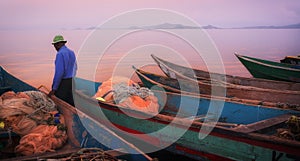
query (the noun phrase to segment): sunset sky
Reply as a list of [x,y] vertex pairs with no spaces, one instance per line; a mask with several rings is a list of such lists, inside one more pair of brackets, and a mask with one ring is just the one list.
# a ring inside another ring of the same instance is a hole
[[78,0],[68,1],[54,0],[50,1],[30,0],[19,1],[19,0],[0,1],[0,11],[1,15],[0,30],[20,30],[27,29],[38,30],[47,29],[62,29],[85,28],[98,25],[102,23],[111,17],[121,13],[136,9],[147,8],[160,8],[175,11],[185,15],[195,20],[200,24],[207,25],[209,24],[221,27],[239,27],[257,25],[284,25],[300,23],[300,4],[298,0],[226,0],[192,0],[188,1],[178,0],[153,0],[149,1],[141,0],[120,1],[112,0],[92,0],[84,1]]

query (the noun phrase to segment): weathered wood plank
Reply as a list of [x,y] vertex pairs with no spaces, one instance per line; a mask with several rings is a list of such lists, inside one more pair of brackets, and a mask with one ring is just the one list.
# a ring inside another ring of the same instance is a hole
[[265,120],[264,120],[250,124],[246,125],[242,125],[235,128],[233,129],[236,131],[246,133],[254,132],[259,130],[273,126],[286,121],[292,116],[289,114],[285,114],[277,117],[276,117]]

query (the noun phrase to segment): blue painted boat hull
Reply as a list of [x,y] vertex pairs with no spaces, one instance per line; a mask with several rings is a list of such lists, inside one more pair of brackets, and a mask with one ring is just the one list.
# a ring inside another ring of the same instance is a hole
[[[293,141],[282,138],[276,137],[276,128],[284,126],[285,121],[292,115],[300,115],[297,111],[242,104],[231,102],[223,102],[223,100],[201,98],[194,96],[157,91],[153,91],[159,100],[161,109],[160,113],[152,117],[147,114],[137,111],[124,108],[111,103],[101,102],[91,98],[97,90],[100,83],[77,78],[75,100],[76,107],[95,119],[100,122],[107,125],[124,138],[134,140],[138,143],[149,145],[159,148],[166,144],[171,143],[166,149],[172,152],[184,155],[196,159],[208,159],[213,160],[217,159],[228,160],[270,160],[278,158],[285,160],[290,160],[299,159],[299,153],[300,145],[299,141]],[[211,133],[207,133],[202,129],[211,129]],[[225,104],[223,110],[218,108],[221,104]],[[216,121],[214,115],[219,115]],[[168,129],[160,133],[161,129]],[[148,119],[139,119],[145,117]],[[215,125],[211,128],[212,123]],[[173,142],[176,137],[177,141]],[[200,137],[205,135],[207,137]]]

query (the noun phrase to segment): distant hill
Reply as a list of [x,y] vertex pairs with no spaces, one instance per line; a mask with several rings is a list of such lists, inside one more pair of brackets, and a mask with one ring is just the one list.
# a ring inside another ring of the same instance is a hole
[[208,26],[202,26],[203,29],[222,29],[222,28],[211,25],[206,25]]
[[229,28],[225,28],[217,27],[212,25],[200,26],[202,27],[194,26],[188,26],[180,24],[164,23],[162,24],[150,26],[137,27],[137,26],[130,27],[130,29],[200,29],[198,28],[205,29],[300,29],[300,23],[296,24],[287,25],[279,26],[253,26],[245,27]]
[[[257,26],[239,27],[235,27],[229,28],[231,27],[225,28],[218,27],[211,25],[201,26],[191,26],[179,24],[167,23],[163,23],[161,24],[149,26],[132,26],[128,28],[121,28],[115,27],[110,29],[144,29],[148,30],[155,29],[300,29],[300,23],[288,25],[278,26]],[[108,29],[110,28],[93,27],[89,27],[84,29],[87,29],[85,30],[103,29]],[[76,30],[80,30],[83,28],[76,28]]]
[[247,27],[233,28],[236,29],[300,29],[300,23],[296,24],[295,24],[280,26],[255,26]]
[[221,28],[210,25],[200,27],[198,26],[189,26],[180,24],[164,23],[162,24],[161,24],[150,26],[141,26],[143,27],[133,26],[129,28],[132,29],[197,29],[201,28],[206,29],[221,29]]

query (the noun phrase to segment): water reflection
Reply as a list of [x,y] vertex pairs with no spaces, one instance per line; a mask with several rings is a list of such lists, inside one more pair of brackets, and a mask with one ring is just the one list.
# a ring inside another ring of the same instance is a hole
[[[50,43],[53,36],[59,33],[63,33],[68,41],[67,46],[74,50],[76,54],[84,40],[90,31],[84,30],[72,30],[70,31],[18,31],[14,33],[6,31],[0,31],[2,35],[0,39],[1,48],[0,49],[0,64],[8,71],[14,75],[36,87],[42,84],[51,87],[54,68],[55,51]],[[216,45],[221,54],[227,74],[249,77],[251,76],[233,54],[235,52],[242,54],[271,60],[278,61],[287,55],[298,55],[300,52],[300,48],[298,44],[300,40],[300,29],[262,29],[244,30],[231,29],[215,30],[206,30]],[[123,54],[122,48],[127,49],[134,46],[132,46],[133,39],[128,38],[124,43],[115,47],[116,50],[108,50],[109,56],[102,58],[102,65],[99,65],[96,71],[96,80],[101,81],[108,79],[111,76],[112,70]],[[193,57],[186,56],[186,58],[193,67],[201,69],[205,69],[201,59]],[[166,45],[172,46],[172,42],[169,37],[165,39],[152,37],[150,41],[160,41]],[[187,55],[190,51],[185,51],[186,47],[178,45],[178,41],[174,41],[173,45],[181,48],[180,54]],[[147,61],[152,61],[152,57],[145,57],[142,53],[139,57],[135,57],[134,61],[145,61],[145,59],[150,59]],[[122,65],[128,65],[128,69],[124,67],[124,72],[128,71],[132,64],[131,62],[127,62]],[[148,69],[161,74],[157,67],[152,67]],[[95,57],[85,57],[87,63],[90,61],[94,61]]]

